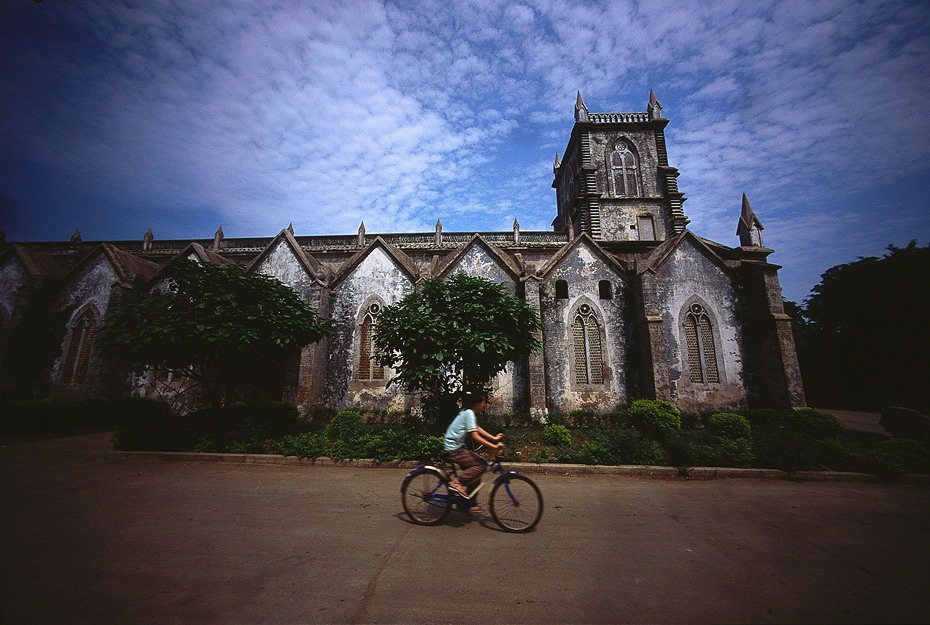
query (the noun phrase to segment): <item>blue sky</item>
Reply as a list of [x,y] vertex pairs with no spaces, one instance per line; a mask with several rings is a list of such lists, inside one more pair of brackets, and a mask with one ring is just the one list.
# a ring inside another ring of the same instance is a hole
[[883,252],[886,245],[930,240],[930,3],[905,1],[787,0],[697,2],[455,1],[384,2],[372,0],[261,2],[207,0],[7,0],[0,19],[0,226],[9,241],[66,240],[79,227],[85,240],[140,239],[150,226],[156,239],[210,238],[221,224],[227,237],[272,236],[292,222],[297,235],[354,233],[363,219],[368,232],[429,231],[440,218],[446,231],[507,230],[517,218],[524,230],[548,230],[556,212],[551,163],[569,140],[576,91],[581,91],[591,112],[644,111],[652,87],[665,109],[670,163],[678,168],[693,232],[732,247],[744,192],[761,220],[788,299],[801,301],[827,267]]

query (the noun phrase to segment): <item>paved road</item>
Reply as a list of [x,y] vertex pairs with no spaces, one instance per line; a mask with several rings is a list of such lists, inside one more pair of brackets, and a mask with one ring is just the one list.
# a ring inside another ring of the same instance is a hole
[[798,483],[763,480],[654,480],[617,476],[535,476],[546,497],[546,511],[538,530],[526,536],[498,532],[491,520],[454,514],[443,527],[418,527],[407,522],[399,509],[398,486],[404,471],[281,465],[246,465],[152,461],[106,461],[98,451],[104,439],[99,435],[0,447],[0,482],[3,498],[0,564],[0,620],[3,624],[342,623],[858,623],[927,623],[930,616],[930,488],[853,483]]

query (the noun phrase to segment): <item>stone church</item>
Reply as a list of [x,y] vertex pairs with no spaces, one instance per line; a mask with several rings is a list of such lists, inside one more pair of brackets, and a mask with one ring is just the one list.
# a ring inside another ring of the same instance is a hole
[[440,221],[431,233],[367,233],[363,222],[355,235],[297,236],[291,227],[270,238],[226,238],[221,227],[212,239],[156,241],[151,230],[137,241],[84,242],[78,230],[69,242],[0,243],[0,394],[3,398],[107,396],[150,393],[157,380],[132,378],[95,353],[93,337],[107,315],[156,285],[160,268],[179,255],[207,263],[229,263],[277,277],[334,324],[329,338],[305,349],[282,376],[281,399],[303,405],[354,406],[386,410],[408,410],[415,400],[388,382],[392,374],[378,363],[371,338],[381,310],[417,289],[422,280],[463,272],[503,283],[508,291],[540,311],[543,350],[511,365],[494,382],[496,410],[542,413],[578,410],[614,411],[639,398],[665,399],[688,411],[743,407],[798,407],[805,403],[789,318],[784,311],[776,266],[765,260],[773,251],[762,244],[762,225],[745,196],[734,211],[739,247],[729,247],[700,237],[688,230],[676,168],[669,165],[664,129],[668,122],[652,91],[645,112],[591,113],[578,93],[573,128],[562,157],[555,155],[553,184],[558,204],[551,231],[522,231],[517,222],[506,232],[444,232]]

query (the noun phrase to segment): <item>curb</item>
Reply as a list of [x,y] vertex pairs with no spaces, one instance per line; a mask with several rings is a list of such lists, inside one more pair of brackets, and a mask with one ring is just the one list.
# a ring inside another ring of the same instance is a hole
[[[506,467],[512,467],[522,473],[533,474],[570,476],[591,475],[616,475],[645,478],[666,479],[678,478],[703,480],[718,479],[758,479],[824,482],[844,482],[875,483],[883,481],[873,474],[832,471],[804,471],[788,472],[775,469],[747,469],[724,467],[683,467],[628,465],[605,466],[599,465],[507,463]],[[383,468],[412,469],[423,464],[418,461],[390,461],[380,462],[370,459],[335,460],[325,457],[313,459],[273,454],[257,454],[189,452],[114,451],[107,451],[104,458],[114,461],[149,460],[243,464],[294,465],[356,468]],[[930,486],[930,475],[916,474],[906,474],[894,483],[924,486]]]

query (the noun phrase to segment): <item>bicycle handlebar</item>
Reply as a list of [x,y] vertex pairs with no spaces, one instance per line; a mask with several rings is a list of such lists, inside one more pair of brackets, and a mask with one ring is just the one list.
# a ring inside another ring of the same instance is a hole
[[[496,448],[497,449],[489,450],[497,461],[502,454],[502,451],[504,447]],[[476,447],[474,451],[476,452],[480,450],[486,446],[481,444]]]

